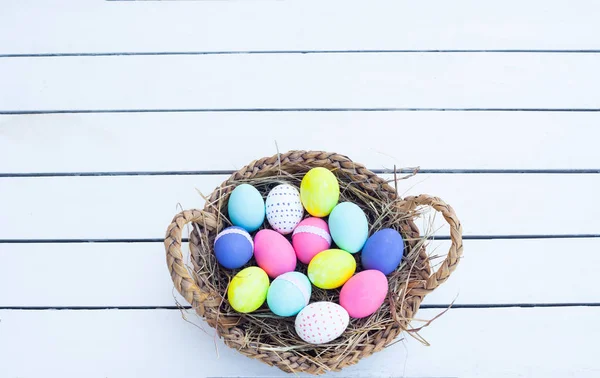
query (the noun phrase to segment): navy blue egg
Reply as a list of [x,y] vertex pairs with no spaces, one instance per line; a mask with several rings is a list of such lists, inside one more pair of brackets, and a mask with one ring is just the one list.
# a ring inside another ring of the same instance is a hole
[[363,269],[373,269],[378,270],[387,275],[397,269],[402,259],[404,251],[404,242],[400,233],[395,230],[390,228],[386,228],[378,231],[367,240],[362,250],[361,259]]
[[253,248],[254,248],[251,236],[247,231],[240,227],[233,226],[225,229],[218,234],[215,240],[214,248],[215,254],[219,264],[228,269],[236,269],[242,267],[250,260],[253,255]]

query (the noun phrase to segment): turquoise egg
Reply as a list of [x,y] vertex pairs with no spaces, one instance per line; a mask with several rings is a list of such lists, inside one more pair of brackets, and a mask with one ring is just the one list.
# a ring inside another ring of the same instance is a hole
[[299,272],[288,272],[277,277],[270,285],[267,295],[267,302],[270,309],[274,314],[285,317],[289,316],[293,316],[299,313],[309,302],[311,295],[311,284],[308,278],[303,274]]
[[328,223],[331,236],[336,245],[341,249],[351,253],[359,252],[363,247],[368,237],[368,222],[365,214],[361,208],[355,204],[350,202],[344,202],[337,205],[332,211],[329,216]]
[[255,231],[263,224],[265,217],[265,203],[263,197],[256,188],[248,184],[241,184],[234,189],[229,197],[228,206],[228,212],[229,218],[233,225],[240,227],[249,232]]

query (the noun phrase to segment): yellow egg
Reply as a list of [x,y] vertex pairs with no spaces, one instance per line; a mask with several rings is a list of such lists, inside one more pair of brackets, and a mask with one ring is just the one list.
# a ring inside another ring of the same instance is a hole
[[259,267],[249,267],[242,270],[235,275],[231,281],[228,290],[228,300],[233,309],[242,313],[248,313],[254,311],[262,306],[266,298],[270,282],[267,273]]
[[339,249],[330,249],[318,253],[310,262],[308,268],[308,276],[312,283],[316,286],[323,289],[332,289],[340,287],[353,275],[356,269],[356,262],[352,254]]
[[334,175],[327,169],[320,167],[309,170],[303,178],[301,183],[300,192],[301,202],[308,213],[316,217],[324,217],[328,215],[336,205],[339,199],[340,190],[338,181]]

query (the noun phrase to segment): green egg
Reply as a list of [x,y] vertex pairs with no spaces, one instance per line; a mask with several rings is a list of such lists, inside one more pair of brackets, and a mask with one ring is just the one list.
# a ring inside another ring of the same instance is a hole
[[228,290],[228,300],[233,309],[241,313],[248,313],[257,310],[265,302],[270,282],[267,273],[259,267],[248,267],[237,273],[230,282]]
[[310,261],[308,268],[308,276],[312,283],[316,286],[323,289],[334,289],[342,286],[354,273],[356,269],[356,262],[352,254],[339,249],[330,249],[319,253]]

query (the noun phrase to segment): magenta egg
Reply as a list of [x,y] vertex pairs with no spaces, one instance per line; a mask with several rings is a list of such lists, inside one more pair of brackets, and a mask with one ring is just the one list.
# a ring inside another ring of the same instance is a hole
[[267,229],[263,229],[256,234],[254,240],[254,256],[258,266],[264,270],[272,279],[284,273],[290,272],[295,270],[297,259],[293,248],[289,241],[282,235],[275,231]]
[[330,248],[332,242],[327,222],[320,218],[313,217],[309,217],[300,222],[293,232],[292,241],[293,247],[297,257],[303,264],[309,264],[312,258],[317,254]]
[[384,302],[388,292],[388,282],[386,276],[381,272],[377,270],[365,270],[351,277],[344,285],[341,290],[339,299],[341,305],[348,313],[352,318],[364,318],[376,312]]

